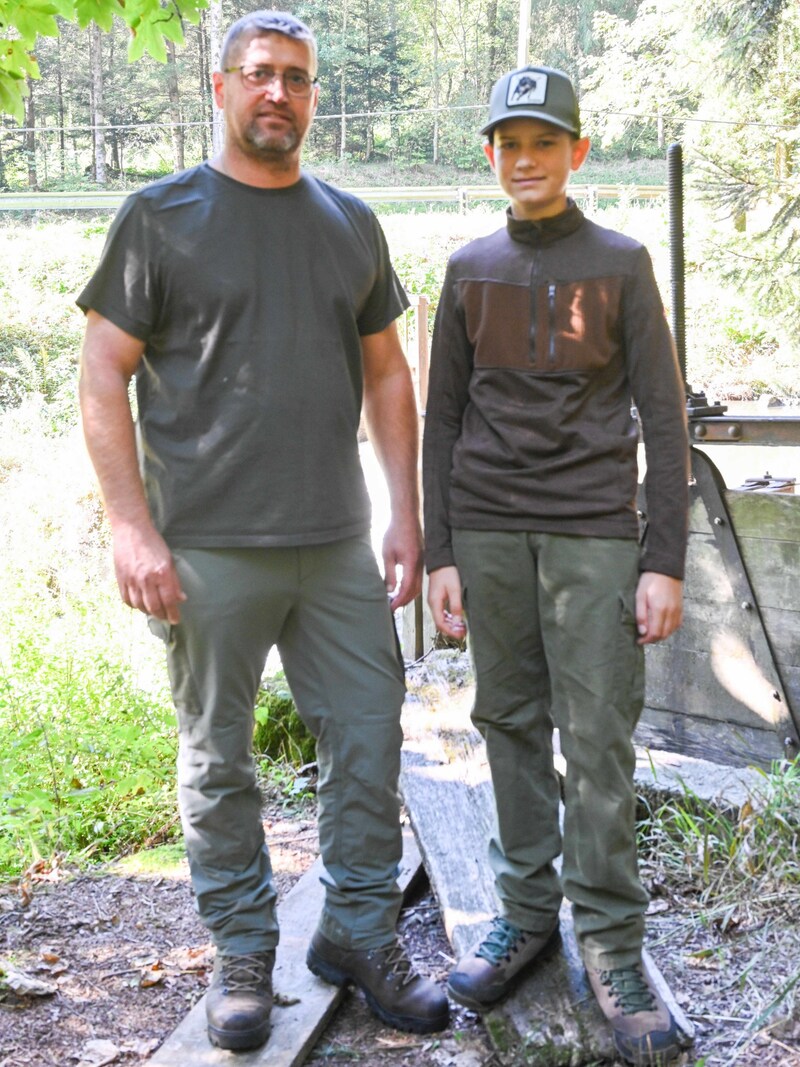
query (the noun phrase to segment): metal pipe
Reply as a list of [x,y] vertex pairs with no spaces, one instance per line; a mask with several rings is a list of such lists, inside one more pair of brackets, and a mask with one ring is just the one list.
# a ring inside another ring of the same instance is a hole
[[671,293],[671,312],[672,330],[683,380],[686,384],[685,290],[684,224],[683,213],[683,172],[682,149],[680,143],[672,143],[667,150],[667,177],[669,212],[670,281]]

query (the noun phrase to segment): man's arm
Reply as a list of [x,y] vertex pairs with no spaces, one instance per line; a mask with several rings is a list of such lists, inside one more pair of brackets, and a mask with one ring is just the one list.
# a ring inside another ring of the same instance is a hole
[[396,327],[393,322],[382,331],[361,337],[364,371],[364,408],[369,437],[387,480],[391,505],[391,520],[383,541],[385,583],[390,593],[397,587],[397,565],[402,565],[402,579],[390,603],[392,611],[412,601],[420,593],[422,573],[422,538],[419,519],[418,464],[418,418],[410,371],[398,339]]
[[98,478],[113,536],[115,569],[121,597],[129,606],[174,624],[180,621],[179,603],[185,599],[169,549],[153,524],[145,496],[137,460],[134,428],[127,387],[144,351],[144,343],[121,329],[99,314],[89,310],[81,359],[80,400],[84,433],[88,450]]

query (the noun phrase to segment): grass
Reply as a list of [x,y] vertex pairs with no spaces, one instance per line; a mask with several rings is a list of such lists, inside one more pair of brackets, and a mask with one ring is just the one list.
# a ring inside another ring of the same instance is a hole
[[702,799],[685,784],[682,794],[647,810],[639,825],[640,847],[653,869],[668,875],[671,882],[697,895],[701,902],[713,901],[715,907],[723,907],[727,901],[735,901],[743,889],[767,893],[777,885],[800,901],[800,768],[796,762],[775,762],[770,770],[754,768],[760,778],[759,784],[752,787],[745,803],[735,811]]

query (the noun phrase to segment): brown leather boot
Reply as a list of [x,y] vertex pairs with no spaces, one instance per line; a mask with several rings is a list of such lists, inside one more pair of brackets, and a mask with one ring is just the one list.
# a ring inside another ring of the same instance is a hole
[[645,963],[641,962],[633,966],[609,970],[586,967],[590,984],[600,1006],[611,1025],[616,1047],[622,1057],[636,1067],[665,1067],[679,1057],[686,1042],[664,1001],[653,984]]
[[368,1005],[375,1014],[387,1024],[398,1029],[418,1033],[429,1033],[446,1028],[449,1020],[449,1007],[446,995],[433,982],[423,978],[415,972],[401,944],[396,941],[388,946],[374,949],[347,949],[334,944],[318,931],[313,936],[307,955],[307,965],[314,974],[331,984],[339,986],[351,982],[364,992]]
[[270,1033],[269,1017],[273,1002],[272,976],[275,960],[275,951],[236,956],[217,955],[211,984],[206,995],[206,1007],[209,1041],[222,1049],[236,1050],[255,1048],[264,1044]]

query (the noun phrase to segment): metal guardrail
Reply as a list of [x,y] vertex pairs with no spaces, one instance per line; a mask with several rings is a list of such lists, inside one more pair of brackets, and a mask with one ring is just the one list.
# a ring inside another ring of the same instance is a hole
[[[504,200],[508,197],[495,185],[460,186],[362,187],[347,190],[365,201],[374,203],[441,202],[457,204],[463,210],[472,202],[484,200]],[[84,192],[14,192],[0,193],[0,211],[116,210],[131,191],[98,191]],[[666,187],[659,185],[587,184],[570,186],[569,193],[575,200],[652,199],[666,196]]]

